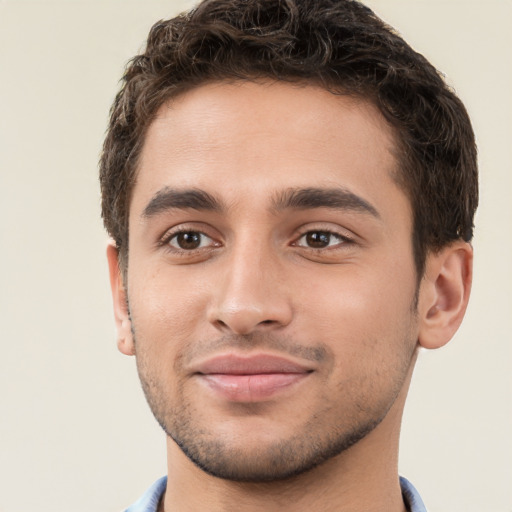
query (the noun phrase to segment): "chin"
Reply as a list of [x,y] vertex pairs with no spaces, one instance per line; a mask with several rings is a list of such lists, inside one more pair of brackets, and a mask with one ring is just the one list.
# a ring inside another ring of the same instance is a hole
[[246,441],[239,437],[235,440],[228,439],[226,435],[216,436],[211,431],[207,433],[191,426],[188,422],[180,421],[180,425],[175,424],[170,428],[161,424],[164,429],[182,451],[198,468],[215,477],[232,481],[258,483],[287,480],[308,472],[344,452],[367,436],[380,422],[382,417],[377,420],[370,420],[348,429],[326,433],[307,425],[297,433],[285,439],[273,440],[266,436],[264,441],[255,436],[248,436]]

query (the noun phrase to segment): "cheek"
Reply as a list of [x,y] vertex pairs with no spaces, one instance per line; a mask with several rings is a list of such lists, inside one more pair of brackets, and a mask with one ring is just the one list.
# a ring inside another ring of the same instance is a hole
[[176,345],[197,337],[199,332],[199,327],[207,305],[207,295],[204,284],[191,278],[184,272],[171,274],[166,268],[160,271],[133,276],[130,282],[134,285],[129,287],[130,307],[137,338],[144,338],[144,342],[155,343],[163,343],[176,347]]
[[302,300],[302,328],[311,332],[331,345],[332,350],[340,354],[338,360],[342,365],[344,360],[377,360],[381,358],[389,358],[398,350],[403,350],[403,344],[411,335],[412,308],[415,291],[414,271],[403,267],[397,272],[390,266],[384,265],[380,272],[377,267],[365,269],[350,267],[332,272],[327,276],[315,276]]

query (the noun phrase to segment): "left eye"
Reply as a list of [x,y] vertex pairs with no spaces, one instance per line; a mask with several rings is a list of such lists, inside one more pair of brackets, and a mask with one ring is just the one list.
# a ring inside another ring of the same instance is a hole
[[181,250],[188,250],[188,251],[202,248],[208,246],[212,244],[212,239],[203,233],[196,231],[184,231],[177,233],[170,238],[168,242],[172,247]]
[[300,237],[296,243],[298,246],[311,248],[316,249],[321,249],[331,247],[342,243],[347,241],[344,237],[328,231],[309,231]]

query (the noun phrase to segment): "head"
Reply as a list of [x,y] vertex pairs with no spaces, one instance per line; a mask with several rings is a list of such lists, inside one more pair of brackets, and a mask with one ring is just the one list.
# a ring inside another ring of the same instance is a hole
[[214,475],[236,480],[264,481],[290,477],[334,458],[373,435],[385,439],[396,428],[418,345],[436,347],[446,343],[460,323],[467,301],[471,273],[470,242],[477,198],[475,142],[466,111],[432,66],[362,4],[351,1],[212,1],[203,2],[195,11],[153,26],[145,52],[131,61],[114,104],[101,163],[104,223],[116,244],[108,249],[121,351],[136,355],[139,374],[149,403],[159,423],[195,464]]

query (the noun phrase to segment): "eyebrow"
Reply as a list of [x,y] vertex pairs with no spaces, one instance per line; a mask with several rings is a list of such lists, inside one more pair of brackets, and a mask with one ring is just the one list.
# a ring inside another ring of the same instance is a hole
[[[325,208],[339,210],[347,210],[370,214],[376,218],[380,218],[377,209],[366,200],[344,188],[292,188],[279,193],[272,201],[272,209],[278,211],[289,209],[297,209],[302,210],[320,208]],[[177,209],[189,209],[219,212],[225,209],[219,200],[210,194],[200,189],[187,189],[183,190],[166,187],[156,193],[146,206],[142,213],[142,217],[150,218],[166,211]]]
[[366,200],[344,188],[303,188],[301,189],[289,189],[279,194],[273,201],[273,209],[280,211],[286,209],[304,209],[325,208],[339,210],[350,210],[369,214],[380,219],[380,215],[376,208]]
[[216,198],[204,191],[197,189],[191,189],[181,190],[165,187],[159,191],[154,195],[146,206],[142,213],[142,217],[149,218],[157,215],[163,212],[174,209],[189,209],[209,211],[218,211],[222,210],[220,202]]

